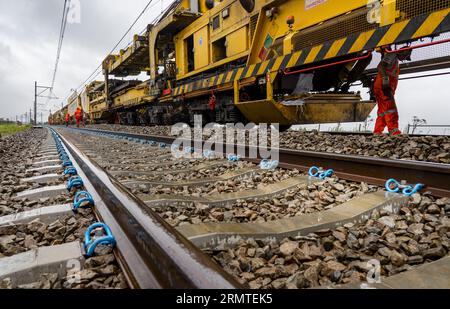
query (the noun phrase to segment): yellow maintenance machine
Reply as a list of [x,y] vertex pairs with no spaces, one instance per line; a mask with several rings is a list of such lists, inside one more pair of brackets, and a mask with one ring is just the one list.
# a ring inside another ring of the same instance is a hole
[[[103,86],[102,103],[96,102],[91,109],[93,117],[119,121],[125,124],[170,124],[181,121],[192,122],[195,115],[202,115],[205,122],[232,122],[278,123],[285,127],[295,124],[350,122],[364,121],[376,105],[371,101],[363,101],[358,93],[349,92],[349,86],[359,80],[370,86],[363,73],[372,59],[372,52],[378,47],[388,45],[406,46],[424,37],[434,37],[450,30],[450,1],[445,0],[213,0],[180,0],[174,2],[162,16],[141,35],[136,35],[131,45],[117,55],[109,55],[103,63],[105,79]],[[145,81],[118,81],[113,78],[136,76],[146,72],[150,78]]]

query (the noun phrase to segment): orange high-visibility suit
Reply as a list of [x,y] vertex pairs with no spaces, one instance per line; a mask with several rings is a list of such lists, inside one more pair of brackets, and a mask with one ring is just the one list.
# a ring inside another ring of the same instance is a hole
[[82,110],[78,107],[76,111],[75,110],[75,115],[77,127],[79,127],[80,123],[82,123],[83,119],[83,114]]
[[70,117],[69,113],[68,112],[65,117],[66,127],[69,125]]
[[391,53],[384,55],[378,67],[378,74],[375,81],[374,90],[375,97],[378,104],[378,115],[375,126],[374,134],[382,134],[387,125],[390,135],[397,135],[401,134],[399,127],[399,116],[394,96],[398,85],[398,81],[400,73],[399,59],[397,55]]

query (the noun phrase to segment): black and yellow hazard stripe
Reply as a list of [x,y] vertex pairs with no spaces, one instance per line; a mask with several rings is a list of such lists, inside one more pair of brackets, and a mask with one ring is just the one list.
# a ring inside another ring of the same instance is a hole
[[347,37],[332,41],[326,42],[320,45],[309,47],[293,53],[248,66],[234,69],[218,75],[214,76],[209,79],[196,81],[181,85],[175,88],[173,94],[175,96],[191,91],[214,87],[246,78],[264,75],[268,73],[309,64],[367,50],[372,50],[383,45],[398,44],[405,43],[417,39],[450,31],[450,9],[445,9],[433,13],[421,15],[416,17],[372,30],[363,33],[351,34]]

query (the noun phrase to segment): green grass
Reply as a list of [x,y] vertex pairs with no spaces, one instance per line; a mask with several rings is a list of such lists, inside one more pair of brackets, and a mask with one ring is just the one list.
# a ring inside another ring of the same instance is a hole
[[15,124],[0,124],[0,137],[5,137],[3,136],[14,134],[25,130],[31,127],[31,125],[25,125],[19,126]]

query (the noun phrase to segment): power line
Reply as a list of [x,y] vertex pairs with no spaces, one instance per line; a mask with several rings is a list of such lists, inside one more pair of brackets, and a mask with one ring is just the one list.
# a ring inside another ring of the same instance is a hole
[[[122,42],[128,34],[147,10],[149,9],[151,4],[152,4],[153,0],[150,0],[143,9],[127,30],[125,33],[117,43],[111,50],[108,54],[107,56],[111,55],[115,50]],[[77,91],[81,88],[87,83],[93,79],[90,78],[94,78],[96,77],[101,73],[102,63],[100,63],[92,73],[74,90],[78,90]],[[70,94],[65,98],[67,99],[70,95]]]
[[[53,93],[54,86],[55,84],[58,67],[61,53],[64,37],[67,24],[67,19],[70,7],[71,1],[72,0],[65,0],[63,9],[63,13],[61,22],[59,38],[56,56],[56,59],[50,89],[50,97],[52,97]],[[49,97],[46,104],[49,102],[50,98]]]

